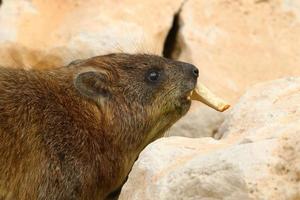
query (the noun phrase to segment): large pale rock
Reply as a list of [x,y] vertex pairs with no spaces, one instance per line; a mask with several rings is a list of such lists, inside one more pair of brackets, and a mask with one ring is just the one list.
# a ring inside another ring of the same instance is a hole
[[261,81],[271,80],[283,77],[300,75],[300,69],[299,65],[300,61],[300,14],[300,4],[298,0],[276,0],[272,1],[264,0],[239,0],[235,1],[223,0],[188,0],[184,5],[180,14],[180,18],[181,26],[178,39],[181,47],[181,53],[177,56],[182,60],[186,60],[195,64],[200,68],[200,80],[205,83],[217,93],[234,103],[245,91],[250,86]]
[[179,137],[170,137],[159,140],[150,145],[141,153],[130,174],[127,182],[121,192],[120,199],[141,199],[148,200],[161,199],[196,200],[200,199],[209,200],[229,200],[252,199],[293,200],[300,199],[300,129],[299,125],[300,89],[300,78],[288,78],[257,85],[246,93],[229,115],[222,127],[225,134],[221,140],[216,140],[209,138],[192,139]]
[[160,1],[144,0],[142,2],[138,0],[124,0],[120,1],[106,0],[38,0],[3,0],[3,4],[0,8],[0,65],[9,66],[17,66],[24,65],[28,68],[33,67],[45,67],[66,64],[72,60],[110,53],[120,52],[135,53],[154,53],[161,54],[166,36],[172,24],[173,16],[180,8],[182,0],[164,0]]
[[300,122],[300,78],[287,78],[256,85],[246,92],[246,93],[235,106],[226,120],[221,126],[218,134],[223,135],[223,138],[235,138],[239,137],[243,140],[252,141],[257,141],[262,139],[275,138],[283,132],[291,125],[299,126]]
[[[183,5],[179,21],[180,25],[177,48],[173,57],[182,60],[194,63],[200,69],[200,80],[204,83],[216,93],[233,104],[245,91],[250,86],[259,82],[290,76],[300,76],[300,69],[299,65],[300,61],[300,0],[237,0],[233,1],[229,0],[189,0]],[[211,110],[204,110],[200,106],[193,108],[198,110],[197,123],[200,124],[207,122],[206,115],[210,118],[217,119],[211,123],[196,130],[193,129],[187,134],[183,131],[184,136],[194,137],[205,136],[213,133],[208,129],[216,129],[220,123],[216,123],[223,117],[222,114],[218,114]],[[192,127],[195,123],[194,114],[190,113],[185,119],[180,122],[180,127]],[[170,135],[178,135],[178,129],[172,129]]]

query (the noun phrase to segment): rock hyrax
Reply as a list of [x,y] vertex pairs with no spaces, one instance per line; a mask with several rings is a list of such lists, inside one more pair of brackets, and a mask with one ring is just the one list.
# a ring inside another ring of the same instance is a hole
[[193,65],[152,55],[111,54],[74,62],[67,66],[54,69],[40,70],[27,70],[7,68],[0,68],[0,195],[0,199],[33,200],[69,200],[73,199],[94,200],[106,199],[108,195],[122,185],[134,162],[144,147],[154,140],[162,136],[165,131],[188,111],[191,103],[187,97],[194,88],[197,81],[198,71]]

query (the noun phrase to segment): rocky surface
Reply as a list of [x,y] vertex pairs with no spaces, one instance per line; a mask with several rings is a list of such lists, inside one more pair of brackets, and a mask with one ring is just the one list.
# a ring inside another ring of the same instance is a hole
[[229,200],[252,199],[293,200],[300,199],[300,129],[299,125],[300,121],[300,78],[287,78],[257,85],[249,90],[232,110],[222,126],[220,134],[221,140],[216,140],[210,137],[196,139],[176,137],[163,138],[150,145],[141,153],[130,174],[127,182],[123,188],[120,199],[142,199],[146,200],[163,199],[185,199],[207,199],[211,200],[224,199]]
[[187,0],[183,7],[180,16],[180,22],[181,24],[178,37],[179,49],[181,48],[181,52],[177,57],[181,60],[192,62],[200,68],[201,80],[208,85],[218,94],[222,94],[224,98],[234,102],[242,95],[249,86],[262,81],[271,80],[294,75],[300,75],[300,70],[299,66],[300,60],[300,37],[300,4],[298,0],[239,0],[235,1],[225,0],[212,0],[208,1],[200,0]]
[[[299,65],[300,61],[300,4],[298,0],[277,0],[273,1],[263,0],[239,0],[235,1],[225,0],[188,0],[184,5],[181,12],[179,21],[180,27],[177,39],[177,49],[172,57],[193,63],[200,68],[200,80],[210,87],[213,91],[234,104],[239,98],[250,86],[259,82],[290,76],[300,76],[300,69]],[[196,113],[189,113],[185,120],[181,120],[170,133],[170,135],[180,135],[196,137],[209,135],[213,136],[214,132],[223,120],[225,115],[217,113],[211,110],[205,109],[199,105],[194,107]],[[198,119],[197,123],[207,125],[195,131],[194,127],[195,118]],[[177,127],[187,127],[190,131],[187,133],[178,131]],[[211,120],[208,124],[207,115]]]
[[58,0],[47,1],[43,0],[3,0],[0,12],[0,65],[20,67],[21,64],[28,68],[35,67],[51,67],[66,64],[75,59],[85,58],[98,55],[120,52],[135,53],[151,53],[162,54],[165,39],[172,24],[173,17],[180,7],[183,0],[165,0],[159,1],[143,0],[142,4],[140,0],[68,0],[64,1]]
[[[226,139],[235,138],[243,135],[242,139],[249,141],[257,141],[263,139],[268,139],[277,138],[288,126],[300,124],[300,78],[287,78],[262,84],[259,84],[247,91],[231,111],[231,113],[227,118],[220,128],[219,134]],[[269,131],[265,131],[266,128]]]
[[164,135],[169,136],[182,136],[194,138],[197,137],[219,137],[218,134],[218,130],[224,119],[227,114],[227,110],[225,113],[220,113],[198,102],[192,102],[192,106],[190,110],[187,114],[187,115],[182,118],[172,126],[170,130]]

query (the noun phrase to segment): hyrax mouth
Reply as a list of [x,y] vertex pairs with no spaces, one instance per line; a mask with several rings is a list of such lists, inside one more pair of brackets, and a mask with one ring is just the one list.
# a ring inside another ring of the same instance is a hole
[[194,90],[193,90],[189,92],[187,96],[187,100],[190,101],[193,94]]
[[220,112],[222,112],[226,110],[230,107],[230,105],[220,98],[218,97],[214,94],[207,88],[203,85],[199,83],[198,83],[195,89],[190,92],[187,97],[187,100],[194,100],[199,101]]

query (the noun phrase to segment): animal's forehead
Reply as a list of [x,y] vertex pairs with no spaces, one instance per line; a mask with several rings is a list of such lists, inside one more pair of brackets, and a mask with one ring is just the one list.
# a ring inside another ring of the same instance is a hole
[[172,67],[176,65],[180,65],[181,62],[175,61],[155,55],[143,54],[131,54],[120,53],[116,54],[110,54],[102,56],[99,56],[91,58],[79,63],[78,65],[83,66],[88,66],[98,68],[107,68],[105,69],[111,68],[109,69],[115,68],[116,70],[121,69],[119,70],[125,69],[123,70],[132,69],[138,69],[142,70],[152,68],[161,68],[159,69]]
[[166,59],[162,57],[154,55],[141,54],[137,54],[133,55],[126,54],[124,55],[120,55],[120,57],[119,59],[117,54],[116,57],[115,57],[117,61],[120,61],[128,65],[128,67],[132,66],[133,65],[137,65],[134,67],[138,67],[140,65],[141,67],[148,66],[155,66],[164,65],[168,64],[168,59]]

